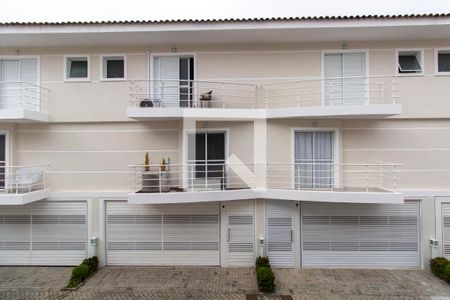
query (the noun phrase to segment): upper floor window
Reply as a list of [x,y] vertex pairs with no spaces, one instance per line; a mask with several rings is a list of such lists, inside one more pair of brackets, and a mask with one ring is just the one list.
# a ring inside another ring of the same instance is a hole
[[397,53],[397,68],[398,74],[415,74],[419,75],[423,74],[423,51],[419,50],[398,50]]
[[66,56],[65,59],[65,79],[68,80],[89,80],[89,57],[87,56]]
[[450,48],[448,49],[436,49],[436,73],[439,74],[443,74],[450,75]]
[[37,86],[38,82],[38,58],[19,58],[10,58],[4,59],[0,58],[0,109],[10,109],[19,108],[37,110],[39,101],[39,90]]
[[194,56],[172,56],[157,56],[153,57],[153,67],[152,82],[153,88],[152,97],[153,105],[165,107],[192,107],[194,101],[193,96],[194,64]]
[[324,105],[357,105],[364,104],[366,100],[366,57],[365,53],[357,53],[350,52],[346,53],[325,53],[323,58],[324,70]]
[[102,80],[109,80],[126,79],[126,59],[125,55],[109,55],[107,56],[102,56]]

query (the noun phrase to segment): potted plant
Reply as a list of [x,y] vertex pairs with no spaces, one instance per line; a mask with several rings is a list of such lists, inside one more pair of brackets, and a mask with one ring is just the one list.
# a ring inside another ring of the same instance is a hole
[[142,174],[142,192],[145,193],[151,193],[160,192],[160,176],[158,172],[151,172],[150,169],[150,163],[149,156],[148,152],[145,153],[144,162],[144,170]]

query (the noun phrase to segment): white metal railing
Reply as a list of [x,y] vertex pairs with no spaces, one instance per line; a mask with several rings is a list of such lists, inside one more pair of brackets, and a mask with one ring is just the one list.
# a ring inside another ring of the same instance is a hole
[[385,76],[375,76],[371,77],[366,76],[362,77],[341,77],[322,79],[308,79],[265,84],[261,85],[264,105],[270,108],[317,106],[332,106],[355,105],[394,104],[399,97],[398,80],[393,76],[389,77]]
[[[392,191],[398,189],[400,182],[400,164],[390,163],[355,164],[316,163],[310,162],[298,162],[294,163],[267,163],[263,164],[253,163],[232,164],[220,163],[194,163],[182,165],[130,165],[130,193],[153,193],[199,191],[226,190],[262,188],[277,189],[321,191],[350,191],[373,192]],[[243,167],[247,169],[242,173]]]
[[396,76],[356,76],[354,77],[339,77],[323,79],[308,79],[260,84],[188,80],[135,80],[129,81],[130,97],[131,105],[135,107],[172,107],[195,108],[282,108],[312,106],[374,105],[379,104],[395,104],[399,97],[399,84]]
[[46,104],[49,90],[36,84],[20,81],[0,81],[0,109],[25,109],[33,111],[46,111]]
[[[223,163],[192,163],[181,165],[168,165],[164,166],[158,165],[130,165],[130,191],[133,193],[153,193],[172,192],[195,191],[212,191],[225,190],[254,188],[255,186],[246,181],[234,171],[231,165]],[[252,169],[252,164],[246,164],[248,168]]]
[[330,162],[318,162],[298,161],[293,164],[285,163],[269,163],[267,166],[267,187],[274,189],[316,190],[345,191],[361,191],[366,192],[387,191],[396,190],[400,184],[400,164],[390,163],[350,164],[338,164]]
[[41,190],[46,188],[46,170],[49,165],[37,165],[15,166],[11,166],[5,165],[5,161],[0,161],[0,193],[19,194],[28,193],[34,191]]
[[196,108],[256,108],[256,100],[257,86],[254,84],[250,84],[227,82],[203,81],[193,80],[131,80],[129,83],[131,106],[138,107],[161,107],[168,108],[173,107]]

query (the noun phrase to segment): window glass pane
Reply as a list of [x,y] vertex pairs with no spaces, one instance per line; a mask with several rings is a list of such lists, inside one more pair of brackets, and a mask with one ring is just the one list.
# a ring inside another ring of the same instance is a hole
[[438,56],[438,72],[450,72],[450,53],[439,53]]
[[69,60],[69,78],[87,78],[88,76],[88,64],[87,60]]
[[399,72],[402,73],[412,73],[421,72],[421,67],[419,62],[417,59],[416,55],[412,54],[410,55],[399,55]]
[[207,138],[207,159],[210,160],[225,160],[225,134],[223,133],[208,133]]
[[106,69],[107,67],[106,74],[106,78],[124,78],[124,60],[122,59],[107,59],[106,64]]

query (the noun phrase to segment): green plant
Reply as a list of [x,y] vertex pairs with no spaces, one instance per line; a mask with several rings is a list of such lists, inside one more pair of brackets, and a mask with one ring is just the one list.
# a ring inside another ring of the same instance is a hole
[[161,171],[166,171],[166,162],[164,158],[162,158],[161,167]]
[[450,261],[444,257],[437,257],[430,260],[430,268],[433,274],[438,277],[441,278],[443,278],[443,271],[446,265],[450,263]]
[[446,281],[446,282],[450,283],[450,263],[446,264],[442,271],[442,276],[440,277]]
[[81,280],[77,278],[72,278],[69,280],[68,287],[70,288],[74,288],[78,286],[81,282]]
[[82,264],[73,269],[71,279],[79,279],[80,281],[80,282],[87,278],[89,275],[89,266]]
[[148,152],[145,153],[144,162],[144,169],[147,173],[150,169],[149,163],[150,164],[149,160],[149,156]]
[[98,267],[98,258],[96,256],[92,256],[94,257],[87,258],[83,260],[82,265],[87,265],[89,268],[89,275],[93,274],[97,269]]
[[267,267],[258,267],[256,271],[258,286],[259,286],[259,290],[263,292],[273,292],[275,289],[275,276],[271,268]]
[[269,258],[266,256],[258,256],[256,259],[256,261],[255,266],[257,270],[260,267],[264,267],[271,268],[269,261]]

